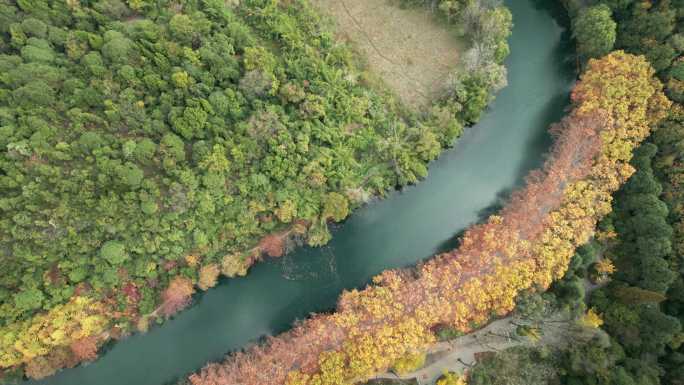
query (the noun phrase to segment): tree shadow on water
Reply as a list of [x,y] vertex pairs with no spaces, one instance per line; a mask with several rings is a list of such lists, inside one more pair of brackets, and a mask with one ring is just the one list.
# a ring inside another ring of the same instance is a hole
[[510,198],[511,195],[515,189],[509,188],[500,191],[492,203],[478,211],[476,222],[467,226],[459,231],[454,236],[443,242],[435,249],[435,254],[441,254],[455,249],[459,246],[461,238],[468,229],[474,224],[480,224],[486,221],[490,216],[498,213],[503,209]]
[[530,0],[534,8],[538,10],[542,10],[548,12],[553,19],[560,25],[569,29],[571,22],[570,18],[566,10],[560,1],[536,0]]

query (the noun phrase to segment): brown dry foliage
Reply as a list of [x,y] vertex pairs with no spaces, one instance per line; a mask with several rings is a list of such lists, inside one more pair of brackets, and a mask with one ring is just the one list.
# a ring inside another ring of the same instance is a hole
[[77,340],[71,343],[70,348],[75,357],[80,361],[91,361],[96,359],[98,355],[97,352],[98,348],[97,344],[98,340],[96,336],[89,336]]
[[25,374],[28,378],[35,379],[41,379],[50,376],[55,373],[57,369],[52,366],[46,357],[40,356],[35,358],[28,363],[25,368]]
[[283,255],[285,250],[285,240],[283,235],[279,234],[271,234],[264,237],[259,244],[259,248],[264,252],[270,257],[279,257]]
[[198,287],[202,290],[207,290],[217,284],[218,278],[221,272],[220,267],[216,264],[210,264],[202,267],[199,272],[199,276]]
[[166,316],[172,315],[189,305],[194,289],[192,281],[185,277],[178,276],[173,278],[162,294],[163,303],[161,307],[161,313]]

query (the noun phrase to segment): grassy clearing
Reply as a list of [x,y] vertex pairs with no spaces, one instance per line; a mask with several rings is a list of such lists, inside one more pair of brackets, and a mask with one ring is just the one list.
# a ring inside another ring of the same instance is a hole
[[400,9],[397,4],[387,0],[311,0],[322,12],[329,15],[335,20],[340,38],[349,41],[365,56],[370,70],[381,78],[399,97],[406,104],[415,108],[425,107],[440,89],[451,71],[455,70],[465,43],[445,26],[440,25],[432,14],[421,9]]

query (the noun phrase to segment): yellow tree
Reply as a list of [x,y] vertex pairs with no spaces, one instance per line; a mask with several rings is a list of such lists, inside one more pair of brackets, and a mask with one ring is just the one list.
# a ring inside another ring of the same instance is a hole
[[584,326],[596,329],[603,325],[604,322],[601,316],[592,308],[587,311],[587,312],[580,320],[580,324],[584,325]]

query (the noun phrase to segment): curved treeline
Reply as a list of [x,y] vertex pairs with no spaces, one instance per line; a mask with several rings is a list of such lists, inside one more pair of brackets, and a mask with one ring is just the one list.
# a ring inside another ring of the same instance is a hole
[[551,131],[557,135],[553,152],[543,169],[531,175],[525,188],[516,194],[500,215],[492,216],[486,224],[475,226],[464,234],[461,246],[452,252],[440,255],[413,271],[387,271],[374,279],[375,285],[362,290],[343,293],[335,314],[317,316],[261,346],[234,355],[221,364],[211,364],[189,379],[194,385],[245,384],[343,384],[362,380],[388,368],[407,355],[421,350],[435,338],[433,330],[441,326],[449,326],[465,333],[496,315],[505,314],[513,309],[515,296],[522,290],[530,288],[545,289],[556,279],[562,278],[576,247],[589,241],[598,220],[610,212],[611,194],[635,172],[629,164],[633,149],[648,136],[650,128],[664,117],[670,104],[662,92],[662,86],[643,57],[616,52],[598,60],[592,60],[572,94],[573,111]]
[[453,142],[465,125],[474,122],[505,80],[506,39],[511,29],[510,13],[503,7],[479,7],[469,37],[484,53],[473,70],[453,78],[429,111],[410,112],[388,93],[369,86],[374,82],[357,64],[350,49],[336,40],[307,1],[247,0],[136,0],[62,1],[0,0],[0,295],[0,368],[24,368],[27,376],[39,378],[94,357],[103,341],[147,328],[150,321],[172,314],[187,305],[196,286],[204,290],[215,285],[219,276],[242,275],[260,255],[281,256],[289,240],[321,246],[331,238],[326,222],[343,220],[354,207],[393,188],[415,182],[427,174],[427,163]]

